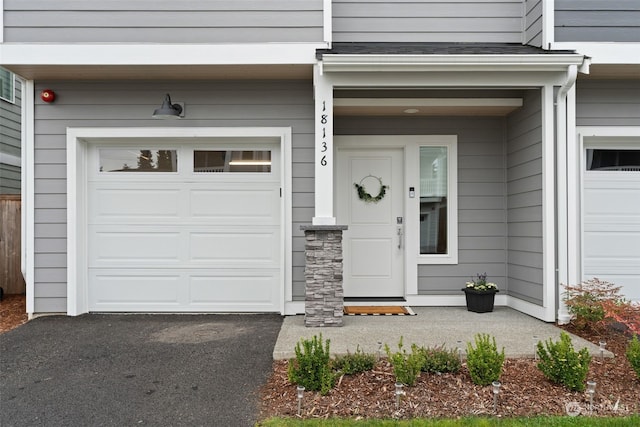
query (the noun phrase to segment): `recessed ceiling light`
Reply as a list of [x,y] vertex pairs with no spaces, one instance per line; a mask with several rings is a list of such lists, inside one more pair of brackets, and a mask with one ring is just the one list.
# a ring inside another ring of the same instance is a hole
[[419,112],[420,110],[414,108],[411,108],[403,110],[404,113],[409,114],[415,114]]

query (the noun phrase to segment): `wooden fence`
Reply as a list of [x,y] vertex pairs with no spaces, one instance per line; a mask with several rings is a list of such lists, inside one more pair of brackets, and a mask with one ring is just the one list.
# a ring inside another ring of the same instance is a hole
[[26,287],[21,271],[21,195],[0,195],[0,285],[6,294],[18,294],[25,293]]

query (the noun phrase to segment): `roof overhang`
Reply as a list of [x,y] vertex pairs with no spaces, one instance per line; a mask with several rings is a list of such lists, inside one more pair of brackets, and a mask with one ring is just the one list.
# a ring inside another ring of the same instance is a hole
[[323,72],[467,72],[471,71],[502,72],[519,72],[523,71],[546,72],[554,72],[566,70],[570,66],[581,66],[585,56],[569,50],[559,51],[550,51],[522,44],[478,43],[334,43],[331,49],[319,49],[316,56],[322,63]]
[[420,72],[497,71],[502,72],[525,71],[561,71],[572,65],[581,66],[585,56],[578,54],[546,55],[367,55],[357,55],[323,54],[322,59],[323,72]]
[[327,46],[323,43],[294,43],[198,44],[124,44],[120,43],[84,44],[0,43],[0,65],[27,79],[33,80],[52,79],[213,79],[285,79],[289,78],[312,79],[312,65],[318,63],[315,54],[316,50]]

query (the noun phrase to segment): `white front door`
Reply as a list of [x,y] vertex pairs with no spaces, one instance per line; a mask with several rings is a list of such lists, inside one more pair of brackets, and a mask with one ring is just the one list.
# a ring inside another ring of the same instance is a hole
[[[344,297],[404,297],[404,211],[403,207],[404,167],[403,163],[404,153],[402,148],[343,148],[337,147],[336,207],[338,224],[349,226],[343,235],[344,281]],[[375,200],[364,200],[359,194],[355,184],[362,186],[362,190]],[[387,186],[384,197],[378,198],[382,186]]]

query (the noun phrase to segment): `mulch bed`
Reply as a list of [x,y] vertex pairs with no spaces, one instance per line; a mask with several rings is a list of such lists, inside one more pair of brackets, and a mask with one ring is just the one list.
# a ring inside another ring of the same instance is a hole
[[27,322],[28,318],[26,312],[25,299],[25,295],[5,295],[0,304],[0,333],[6,332]]
[[356,419],[375,418],[390,418],[405,419],[417,417],[434,417],[453,418],[467,416],[493,416],[504,417],[546,415],[566,415],[566,405],[575,403],[581,415],[606,416],[622,416],[640,413],[640,382],[624,355],[628,337],[613,331],[597,332],[571,331],[583,336],[593,342],[606,341],[608,349],[617,356],[612,359],[594,357],[591,363],[588,378],[597,382],[593,405],[593,412],[590,412],[589,397],[586,392],[571,392],[562,386],[551,383],[544,377],[533,359],[506,359],[501,380],[502,385],[495,412],[492,386],[477,386],[472,382],[465,365],[458,374],[422,374],[415,387],[403,387],[406,393],[397,409],[395,397],[395,380],[390,364],[383,358],[372,371],[340,378],[336,387],[325,397],[316,392],[305,392],[302,413],[298,415],[296,387],[287,380],[287,361],[274,361],[273,373],[262,390],[262,419],[274,416],[312,418],[344,417]]

